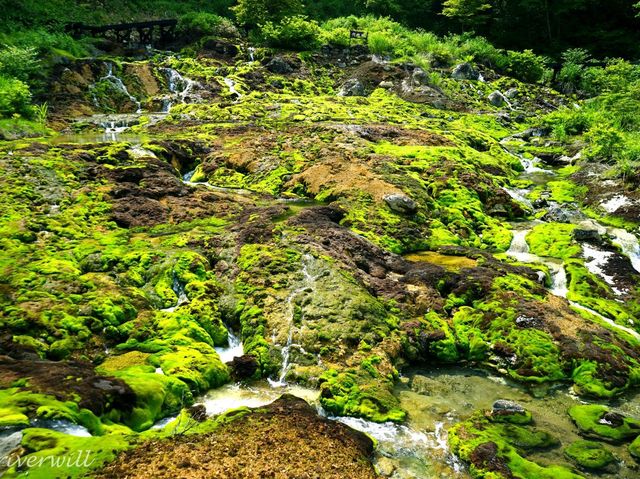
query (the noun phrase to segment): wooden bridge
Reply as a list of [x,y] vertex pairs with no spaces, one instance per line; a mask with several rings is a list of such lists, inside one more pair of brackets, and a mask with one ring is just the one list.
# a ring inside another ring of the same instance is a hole
[[143,45],[166,46],[176,40],[176,30],[177,20],[173,19],[161,20],[142,22],[115,24],[99,26],[91,26],[80,23],[71,23],[66,26],[66,31],[74,37],[89,36],[103,38],[113,41],[120,44],[129,46],[138,45]]

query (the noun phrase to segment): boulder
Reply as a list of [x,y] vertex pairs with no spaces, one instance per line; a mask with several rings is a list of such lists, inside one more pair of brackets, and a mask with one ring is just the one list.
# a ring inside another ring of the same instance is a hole
[[255,373],[259,367],[258,363],[255,357],[251,355],[244,355],[239,357],[235,357],[232,361],[228,363],[231,369],[232,377],[236,380],[241,380],[251,378]]
[[380,88],[389,89],[393,88],[394,84],[390,81],[383,81],[377,86]]
[[392,211],[403,214],[414,214],[417,210],[417,205],[414,200],[405,195],[401,194],[391,194],[385,196],[384,199],[387,204]]
[[581,242],[585,242],[599,244],[603,241],[600,234],[597,230],[593,229],[578,229],[573,230],[573,236],[576,241]]
[[488,96],[488,100],[493,106],[497,107],[501,107],[508,103],[508,102],[507,98],[499,91],[497,90],[493,92]]
[[287,74],[293,72],[294,70],[290,63],[280,56],[275,56],[266,66],[267,70],[273,73],[278,74]]
[[523,406],[513,401],[501,399],[494,401],[492,408],[492,414],[510,414],[523,413],[527,410]]
[[469,63],[463,63],[458,65],[453,69],[452,73],[452,77],[457,80],[478,80],[480,76],[479,72]]
[[365,96],[366,94],[365,88],[361,81],[354,78],[346,81],[342,86],[338,94],[338,96],[346,97],[351,96]]
[[429,77],[426,72],[422,69],[421,68],[417,68],[413,71],[412,76],[412,81],[413,85],[417,86],[424,85],[428,85],[429,83]]
[[517,88],[511,88],[505,92],[505,97],[509,98],[510,99],[515,98],[518,94],[519,92]]

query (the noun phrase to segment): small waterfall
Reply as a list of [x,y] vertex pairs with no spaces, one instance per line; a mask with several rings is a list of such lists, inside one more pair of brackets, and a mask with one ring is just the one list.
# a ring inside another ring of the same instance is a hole
[[620,228],[609,228],[607,232],[612,238],[612,242],[619,247],[626,256],[628,256],[634,269],[638,272],[640,272],[640,246],[639,241],[636,235],[630,232]]
[[513,238],[509,250],[505,253],[509,256],[523,263],[540,263],[545,265],[549,268],[551,277],[551,286],[549,290],[554,295],[566,298],[568,293],[566,272],[564,266],[561,261],[550,258],[543,258],[531,253],[526,238],[531,229],[513,230]]
[[48,429],[69,435],[79,437],[91,437],[91,434],[86,427],[73,423],[67,420],[57,419],[41,419],[37,418],[32,420],[30,426],[36,428],[41,428]]
[[608,324],[614,328],[627,333],[635,338],[635,339],[640,340],[640,333],[632,329],[619,324],[597,312],[574,301],[569,301],[570,304],[575,308],[585,311],[590,314],[598,318],[604,322]]
[[293,343],[294,325],[295,303],[296,298],[302,293],[306,291],[313,291],[314,284],[320,277],[324,275],[324,270],[314,277],[310,271],[313,265],[314,259],[310,254],[305,254],[302,259],[302,272],[303,278],[299,287],[291,291],[286,300],[286,310],[289,317],[289,329],[286,343],[282,349],[282,365],[278,380],[269,379],[269,383],[274,387],[282,387],[286,385],[285,379],[290,367],[290,354],[292,347],[297,347],[302,350],[300,346]]
[[241,99],[243,95],[239,93],[236,88],[236,82],[230,78],[226,77],[223,80],[226,85],[228,88],[231,95],[235,96],[237,100]]
[[162,309],[162,311],[169,312],[173,312],[180,306],[189,302],[189,300],[184,287],[180,282],[176,276],[174,275],[172,286],[172,290],[173,290],[177,297],[177,303],[173,306],[168,308]]
[[[177,97],[182,103],[186,102],[187,98],[198,84],[196,81],[183,77],[179,72],[172,68],[162,68],[161,71],[166,75],[168,88],[173,97]],[[173,105],[172,99],[165,99],[163,103],[162,112],[164,113],[168,113]]]
[[136,113],[140,114],[142,110],[140,101],[137,100],[137,98],[130,94],[127,88],[121,79],[113,74],[113,64],[105,61],[105,65],[107,69],[107,75],[101,78],[100,77],[100,81],[108,81],[113,85],[133,102],[137,107]]
[[249,55],[251,63],[255,61],[255,48],[253,47],[249,47],[248,50]]
[[241,339],[233,334],[233,332],[228,327],[228,346],[224,347],[216,347],[215,349],[223,363],[231,362],[234,358],[242,356],[244,353],[243,345]]
[[525,205],[528,209],[532,210],[534,209],[531,201],[526,198],[525,195],[529,190],[519,190],[503,187],[503,190],[508,193],[510,197],[519,203]]

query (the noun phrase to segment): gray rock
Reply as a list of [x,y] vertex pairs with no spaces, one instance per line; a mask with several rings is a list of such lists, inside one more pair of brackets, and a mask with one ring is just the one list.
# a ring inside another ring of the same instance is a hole
[[353,96],[365,96],[366,93],[364,85],[357,79],[348,79],[342,86],[337,96],[344,96],[342,97]]
[[518,95],[519,92],[517,88],[511,88],[505,92],[505,97],[509,98],[509,99],[513,98]]
[[393,88],[394,84],[390,81],[383,81],[378,85],[380,88],[389,89]]
[[567,223],[571,223],[578,220],[582,218],[582,216],[580,212],[573,209],[562,207],[554,203],[549,209],[542,219],[549,222]]
[[501,107],[508,103],[507,99],[501,92],[496,90],[497,91],[492,92],[488,97],[489,102],[494,106],[499,107]]
[[385,196],[384,199],[388,206],[394,211],[403,214],[411,214],[417,212],[417,205],[414,200],[405,195],[401,194],[391,194]]
[[267,70],[273,73],[280,74],[286,74],[290,73],[294,71],[293,67],[282,57],[276,56],[266,65]]
[[413,85],[419,86],[422,85],[428,85],[430,80],[428,75],[427,74],[424,70],[420,68],[417,68],[413,71],[412,76],[412,81]]
[[573,236],[576,241],[581,242],[586,242],[599,244],[602,243],[602,238],[600,234],[597,230],[593,229],[582,229],[578,228],[573,231]]
[[504,415],[505,414],[522,414],[526,412],[525,408],[519,404],[513,401],[500,399],[494,402],[492,406],[492,413]]
[[458,65],[453,69],[452,73],[452,77],[457,80],[478,80],[480,76],[479,72],[469,63],[463,63]]

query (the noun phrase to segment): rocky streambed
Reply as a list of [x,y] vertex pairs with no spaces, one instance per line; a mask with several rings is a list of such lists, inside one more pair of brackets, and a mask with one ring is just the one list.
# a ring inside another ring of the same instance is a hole
[[[5,477],[361,477],[424,478],[465,477],[637,477],[640,353],[637,219],[633,217],[636,193],[613,181],[608,191],[594,188],[600,166],[580,162],[580,155],[536,126],[547,109],[563,104],[564,97],[547,89],[465,66],[438,70],[439,87],[417,65],[392,63],[357,48],[347,64],[336,49],[309,57],[252,50],[248,55],[204,51],[193,58],[170,56],[144,60],[83,60],[64,67],[51,81],[53,123],[61,134],[45,139],[21,139],[0,144],[2,176],[0,364],[0,451],[5,458],[47,458],[89,450],[91,466],[7,463]],[[495,89],[509,90],[508,102],[496,102]]]

